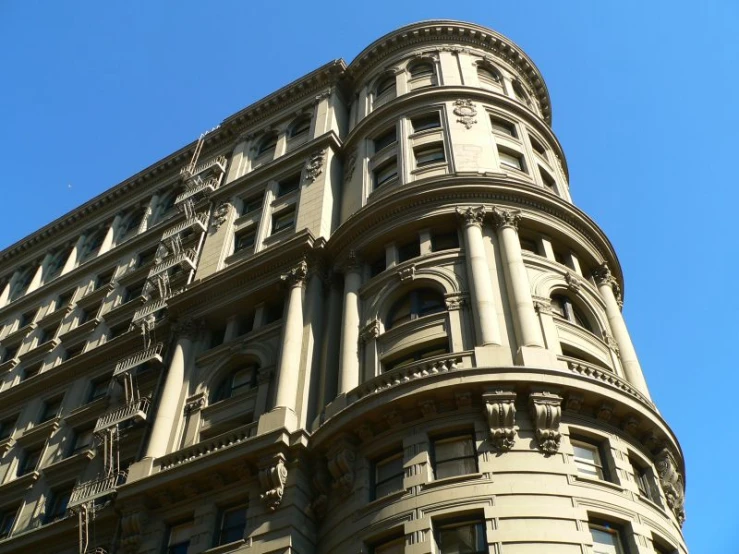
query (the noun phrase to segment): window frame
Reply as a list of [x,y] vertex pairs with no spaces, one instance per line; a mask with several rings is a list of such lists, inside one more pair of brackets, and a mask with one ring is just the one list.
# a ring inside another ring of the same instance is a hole
[[413,157],[416,169],[423,169],[438,165],[443,165],[447,163],[446,154],[443,142],[434,142],[417,146],[412,149],[413,153]]
[[[597,520],[589,520],[588,526],[593,542],[593,554],[629,554],[624,545],[623,526],[605,521]],[[609,535],[615,538],[615,544],[607,544],[602,542],[596,543],[596,538],[593,533],[594,530],[605,535]],[[604,550],[596,550],[597,543],[614,549]]]
[[6,508],[0,511],[0,540],[6,539],[11,537],[15,526],[20,508],[20,506],[16,506],[15,509],[11,508]]
[[[479,465],[478,454],[474,430],[448,433],[430,438],[429,453],[432,473],[434,481],[462,477],[468,475],[473,475],[479,472]],[[463,440],[468,440],[472,448],[472,454],[450,457],[439,461],[437,452],[439,444],[448,444],[454,442],[459,442]],[[463,473],[456,473],[452,475],[446,475],[443,477],[439,477],[439,464],[449,464],[464,460],[472,460],[474,471]]]
[[[500,167],[504,169],[512,169],[524,173],[528,173],[525,157],[523,153],[510,148],[498,145],[497,149]],[[510,159],[515,159],[519,162],[516,164],[510,163]]]
[[[294,229],[296,225],[296,206],[293,204],[273,213],[271,223],[271,231],[270,236],[274,236],[276,234],[291,228]],[[291,220],[289,224],[278,226],[278,222],[281,218],[285,218],[287,215],[291,216]]]
[[[404,462],[405,462],[403,449],[401,447],[399,452],[388,453],[382,457],[374,460],[372,466],[371,499],[376,500],[383,498],[401,491],[405,491],[404,484],[405,473]],[[400,459],[401,467],[399,471],[382,480],[378,480],[378,468],[384,465],[388,465]],[[396,490],[392,490],[381,495],[378,494],[378,488],[382,486],[393,482],[398,478],[400,479],[399,488]]]
[[372,191],[374,192],[380,188],[399,180],[399,167],[397,157],[393,156],[379,164],[372,170]]
[[[63,400],[63,396],[57,396],[43,401],[41,413],[39,419],[37,423],[41,424],[51,420],[59,416],[61,411]],[[53,415],[49,415],[51,414],[50,408],[54,407],[56,405],[56,408]]]
[[519,140],[519,137],[518,127],[516,123],[498,115],[491,113],[489,116],[492,132],[499,135]]
[[475,537],[477,544],[474,551],[466,551],[470,554],[488,554],[489,551],[487,537],[487,527],[485,518],[471,514],[470,516],[450,519],[432,520],[432,524],[435,547],[435,552],[442,554],[446,554],[442,548],[441,537],[441,531],[445,529],[456,529],[467,526],[474,526],[476,533],[480,533]]
[[[478,63],[476,71],[478,79],[478,83],[485,89],[485,85],[490,85],[502,89],[503,87],[503,79],[501,73],[489,63]],[[483,76],[482,77],[481,72],[489,74],[491,78],[488,78],[487,75]]]
[[[410,122],[412,131],[411,135],[414,135],[434,130],[434,131],[442,129],[441,113],[435,110],[431,112],[426,112],[412,116],[408,118]],[[433,124],[430,125],[421,123],[420,128],[417,128],[417,123],[425,121],[430,122],[433,118]]]
[[[37,448],[24,449],[22,455],[20,456],[16,470],[16,477],[20,478],[37,470],[40,464],[43,451],[43,447],[35,447]],[[33,466],[28,463],[33,460]]]
[[[166,554],[186,554],[187,551],[191,543],[192,534],[192,530],[194,527],[194,520],[187,520],[168,525],[167,532],[166,546],[165,550]],[[187,540],[178,542],[173,544],[172,542],[173,538],[173,530],[180,528],[187,528],[191,529]],[[174,548],[181,547],[185,546],[184,551],[180,550],[174,550]]]
[[[241,504],[222,508],[219,512],[218,517],[219,523],[215,541],[213,546],[219,546],[243,540],[246,529],[248,510],[248,504]],[[241,537],[229,540],[225,540],[224,533],[231,530],[237,529],[240,526],[232,526],[225,529],[225,521],[227,514],[237,512],[242,510],[244,511],[243,524],[241,527]]]
[[[255,363],[251,364],[243,364],[233,368],[224,376],[219,380],[217,385],[213,390],[211,405],[240,395],[248,391],[256,388],[257,382],[257,376],[259,369],[259,365]],[[247,370],[251,370],[251,376],[247,383],[234,386],[234,379],[237,374]],[[239,389],[245,389],[240,391]]]
[[553,309],[553,314],[557,317],[593,334],[596,334],[597,325],[593,325],[591,318],[574,302],[570,296],[560,291],[555,291],[550,297],[550,302]]
[[[408,291],[404,294],[394,300],[387,311],[383,321],[386,332],[387,331],[414,320],[427,316],[445,312],[447,311],[443,293],[431,287],[418,287]],[[393,313],[401,304],[406,298],[409,298],[409,311],[407,320],[404,315],[402,321]],[[423,304],[433,295],[437,295],[436,300],[441,300],[438,309],[428,309],[423,307]],[[421,293],[430,293],[428,298],[424,299]]]
[[[257,236],[257,228],[253,226],[239,230],[234,233],[233,254],[240,252],[251,250],[253,252],[256,246]],[[249,238],[251,236],[251,244],[242,244],[243,239]]]

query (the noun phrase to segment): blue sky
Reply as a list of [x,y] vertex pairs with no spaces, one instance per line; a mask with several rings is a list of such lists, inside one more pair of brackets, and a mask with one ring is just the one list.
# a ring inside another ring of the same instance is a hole
[[374,39],[403,24],[431,18],[463,19],[491,27],[517,41],[541,69],[552,96],[554,129],[567,152],[574,201],[603,228],[616,247],[625,272],[625,315],[656,403],[681,440],[687,459],[687,521],[684,530],[692,554],[739,552],[735,512],[739,488],[735,474],[737,439],[729,433],[735,399],[718,395],[718,388],[734,393],[738,384],[734,351],[739,342],[736,246],[731,238],[736,217],[737,84],[739,3],[734,1],[506,2],[468,0],[464,2],[293,2],[52,2],[9,0],[0,3],[0,60],[4,75],[0,89],[0,160],[4,169],[0,184],[0,249],[12,243],[194,139],[232,113],[333,58],[350,59]]

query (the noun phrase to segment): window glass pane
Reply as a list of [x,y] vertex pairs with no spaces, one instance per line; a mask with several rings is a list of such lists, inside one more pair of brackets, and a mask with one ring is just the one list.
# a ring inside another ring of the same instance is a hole
[[240,233],[236,236],[234,251],[238,251],[253,248],[255,243],[256,233],[253,229],[252,230]]
[[288,194],[298,189],[300,185],[300,174],[296,175],[279,182],[277,196],[280,197]]
[[478,75],[479,79],[482,84],[487,84],[500,85],[500,78],[499,74],[495,71],[491,69],[484,67],[478,67]]
[[420,256],[420,243],[418,239],[416,239],[409,243],[402,245],[398,247],[398,261],[401,262]]
[[508,121],[495,117],[490,118],[493,131],[513,137],[517,137],[516,129],[515,125]]
[[435,441],[434,445],[435,451],[435,457],[438,462],[461,457],[474,455],[474,449],[471,437],[465,437],[463,438],[459,438],[439,440]]
[[533,149],[535,151],[539,154],[543,156],[546,156],[546,150],[544,146],[537,140],[532,137],[530,137],[530,141]]
[[413,65],[410,69],[411,78],[415,78],[423,76],[434,75],[434,68],[430,63],[426,62],[421,62]]
[[292,138],[307,133],[310,127],[311,120],[307,117],[302,118],[293,125],[291,129],[290,136]]
[[383,78],[378,82],[376,90],[376,95],[379,96],[389,92],[395,89],[396,79],[394,75],[390,75]]
[[396,128],[392,126],[392,128],[384,133],[374,140],[374,151],[378,152],[396,142],[397,138]]
[[222,523],[219,540],[219,544],[225,544],[239,540],[244,537],[244,531],[246,523],[246,506],[225,511],[222,518]]
[[273,233],[292,227],[293,227],[294,223],[294,218],[295,214],[294,209],[289,210],[273,216]]
[[487,552],[487,547],[482,523],[469,523],[443,527],[438,531],[438,543],[440,554],[475,554],[483,552]]
[[263,198],[260,196],[254,197],[242,201],[242,206],[241,215],[254,212],[262,209]]
[[373,554],[404,554],[405,550],[405,539],[401,538],[377,546],[372,550]]
[[397,302],[390,311],[388,319],[387,330],[398,324],[411,320],[411,301],[410,296],[406,296]]
[[440,127],[440,118],[438,113],[430,114],[416,117],[411,119],[414,134],[425,130],[432,129]]
[[448,477],[473,473],[477,472],[476,463],[476,458],[473,440],[471,436],[466,436],[434,441],[434,470],[436,479],[442,479]]
[[457,232],[453,230],[453,232],[432,235],[431,242],[431,250],[434,252],[459,248],[459,240]]
[[417,167],[422,167],[428,165],[445,161],[445,156],[443,146],[439,145],[435,145],[415,150],[416,164]]
[[501,165],[509,167],[523,171],[523,161],[520,155],[503,151],[499,151],[500,161]]
[[394,158],[391,161],[378,168],[374,172],[374,186],[377,188],[393,180],[397,177],[397,164]]
[[376,482],[382,482],[388,479],[403,473],[403,458],[401,454],[388,460],[384,460],[376,464]]
[[618,538],[617,532],[610,530],[603,530],[591,527],[590,531],[593,540],[594,546],[593,550],[595,554],[622,554]]

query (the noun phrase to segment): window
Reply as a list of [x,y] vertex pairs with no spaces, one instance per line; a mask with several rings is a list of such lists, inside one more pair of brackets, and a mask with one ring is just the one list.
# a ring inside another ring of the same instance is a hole
[[17,506],[16,508],[9,508],[0,512],[0,540],[4,539],[9,537],[13,528],[18,510]]
[[214,392],[212,402],[217,402],[246,392],[250,390],[256,385],[257,367],[253,365],[250,365],[245,367],[234,370],[218,385]]
[[416,79],[421,77],[432,76],[435,74],[433,65],[430,62],[422,61],[414,64],[409,68],[409,72],[412,79]]
[[501,86],[501,78],[498,71],[489,66],[483,65],[479,65],[477,69],[477,73],[480,84],[484,87],[493,87],[497,89]]
[[0,421],[0,441],[9,438],[14,432],[17,421],[17,414],[16,416]]
[[96,289],[101,287],[110,283],[115,273],[115,268],[99,275],[96,280]]
[[540,167],[539,170],[542,181],[545,188],[551,192],[556,194],[556,183],[553,177],[547,171]]
[[128,302],[136,299],[142,296],[146,281],[141,281],[131,285],[125,289],[124,294],[124,302]]
[[55,310],[59,310],[59,309],[67,307],[71,304],[74,293],[74,290],[70,290],[60,295],[57,300],[55,306]]
[[554,257],[556,262],[568,267],[572,267],[569,254],[563,252],[558,250],[554,250]]
[[377,137],[373,142],[374,148],[374,152],[376,153],[391,145],[396,143],[397,139],[397,134],[396,129],[397,128],[393,127]]
[[74,455],[89,449],[93,446],[93,428],[74,430],[73,438],[68,456]]
[[439,112],[435,112],[430,114],[426,114],[411,118],[411,122],[414,134],[424,131],[432,129],[436,129],[441,127]]
[[50,399],[44,402],[41,417],[38,423],[42,423],[48,421],[54,418],[59,414],[61,408],[62,400],[61,396],[56,398]]
[[45,272],[44,281],[46,283],[52,280],[58,276],[63,268],[64,264],[72,251],[68,249],[57,252],[48,265]]
[[24,381],[31,378],[36,376],[40,373],[43,362],[39,362],[33,366],[23,369],[22,376],[21,380]]
[[487,554],[488,550],[488,546],[485,531],[485,525],[483,521],[479,519],[472,519],[468,520],[460,520],[434,525],[437,550],[440,554]]
[[18,327],[20,329],[33,322],[37,310],[34,309],[29,311],[22,314],[21,315]]
[[99,378],[91,381],[89,395],[88,393],[87,402],[89,403],[94,401],[107,395],[109,386],[109,380],[106,378]]
[[441,251],[455,249],[459,248],[459,237],[457,231],[452,231],[445,233],[434,233],[431,237],[431,248],[432,252],[436,252]]
[[444,148],[442,144],[433,144],[427,145],[414,149],[414,153],[416,162],[416,167],[418,168],[438,163],[444,163],[445,159]]
[[434,341],[430,344],[426,344],[421,348],[405,352],[388,360],[383,360],[383,371],[387,371],[412,364],[424,359],[449,353],[448,341],[444,339],[440,341]]
[[370,265],[370,275],[373,277],[384,271],[386,268],[386,257],[385,252],[381,252],[383,253],[375,259]]
[[574,462],[577,468],[578,473],[583,476],[606,480],[606,476],[602,462],[601,449],[600,445],[580,438],[572,438],[571,442],[574,454]]
[[433,441],[433,468],[435,479],[441,479],[456,476],[469,474],[477,472],[477,464],[474,440],[471,434],[450,437],[437,439]]
[[607,523],[591,523],[589,527],[593,543],[593,554],[625,554],[621,539],[621,533],[619,528]]
[[546,150],[545,148],[538,140],[531,136],[529,136],[530,141],[531,143],[532,149],[540,155],[544,157],[546,157]]
[[43,328],[39,331],[38,335],[38,339],[36,345],[38,346],[52,339],[54,334],[54,327],[46,327],[48,328]]
[[261,157],[268,154],[273,155],[276,148],[278,137],[276,133],[270,133],[262,139],[262,140],[259,144],[257,151],[257,156]]
[[671,546],[667,543],[659,539],[653,535],[652,538],[652,546],[655,554],[677,554],[677,549]]
[[6,362],[16,357],[20,345],[9,346],[5,347],[4,352],[2,359],[2,362]]
[[85,248],[85,254],[81,257],[84,259],[88,258],[92,256],[97,253],[101,246],[105,237],[106,229],[101,228],[92,235],[87,241]]
[[414,239],[414,240],[410,242],[400,246],[397,248],[398,258],[398,262],[402,263],[403,262],[419,256],[420,256],[420,244],[418,239]]
[[256,239],[256,229],[251,228],[239,232],[235,235],[234,246],[234,252],[238,252],[244,250],[248,250],[253,251]]
[[277,197],[281,197],[291,193],[299,189],[300,185],[301,175],[298,173],[279,182],[278,184]]
[[593,327],[588,319],[579,308],[575,306],[568,296],[554,294],[551,298],[551,304],[554,313],[560,317],[593,333]]
[[284,302],[281,300],[277,301],[273,301],[266,304],[264,308],[264,323],[265,325],[273,323],[282,319],[284,308]]
[[254,327],[254,312],[249,312],[244,315],[240,316],[237,321],[237,335],[239,336],[243,335],[252,331]]
[[399,453],[385,458],[378,461],[374,464],[374,475],[373,498],[376,499],[386,496],[391,493],[403,490],[404,469],[403,464],[403,454]]
[[84,341],[74,345],[65,347],[65,361],[73,358],[77,356],[83,352],[85,345]]
[[66,516],[67,508],[72,491],[71,487],[64,490],[52,491],[47,500],[43,520],[45,524],[53,522],[63,518]]
[[375,90],[375,97],[378,98],[382,96],[390,96],[392,92],[393,96],[396,88],[396,79],[394,75],[386,75],[378,80]]
[[295,207],[291,205],[291,207],[272,216],[272,235],[283,230],[293,228],[295,224]]
[[428,315],[445,311],[446,307],[444,300],[443,295],[433,289],[425,288],[420,288],[411,291],[393,304],[388,312],[385,324],[385,328],[388,330],[400,324]]
[[649,471],[646,467],[633,457],[630,457],[629,460],[632,467],[634,478],[639,491],[642,496],[651,500],[654,501],[660,496],[653,491],[652,480]]
[[243,539],[246,525],[246,520],[247,506],[241,506],[224,510],[221,515],[220,520],[220,529],[219,531],[217,545],[222,545]]
[[126,321],[121,323],[113,326],[109,328],[109,332],[107,337],[109,341],[110,340],[120,336],[125,333],[129,331],[130,324]]
[[537,255],[539,254],[539,250],[537,241],[533,239],[521,237],[519,235],[519,239],[522,251],[530,252]]
[[193,522],[188,522],[170,526],[166,554],[186,554],[190,544],[190,539],[192,532]]
[[385,163],[377,167],[373,172],[373,189],[376,189],[396,179],[398,175],[397,168],[397,162],[395,158],[393,158]]
[[288,137],[291,139],[305,135],[309,132],[311,124],[311,117],[306,115],[298,118],[290,127]]
[[140,268],[144,267],[152,263],[156,257],[157,246],[150,249],[140,253],[139,252],[137,266]]
[[144,209],[139,208],[129,213],[129,214],[121,230],[121,236],[125,236],[129,234],[138,230],[144,217],[146,211],[145,207]]
[[501,166],[505,168],[511,168],[520,171],[525,171],[525,165],[523,156],[515,151],[499,148],[498,151]]
[[516,98],[528,106],[531,106],[531,101],[528,94],[523,87],[520,82],[516,80],[517,81],[513,81],[512,86]]
[[241,201],[242,202],[240,214],[241,216],[261,210],[263,206],[263,195],[252,197]]
[[501,118],[493,116],[490,116],[490,119],[493,132],[505,135],[516,138],[518,136],[515,124],[511,122]]
[[41,447],[36,449],[25,451],[21,457],[17,470],[17,477],[20,477],[34,471],[38,465],[41,455]]
[[371,548],[371,554],[405,554],[405,537],[401,537],[378,544]]

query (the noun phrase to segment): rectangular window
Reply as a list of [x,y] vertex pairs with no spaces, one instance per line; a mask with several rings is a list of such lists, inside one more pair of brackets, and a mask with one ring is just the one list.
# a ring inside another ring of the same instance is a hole
[[405,537],[401,537],[392,540],[386,541],[382,543],[375,545],[371,550],[371,554],[404,554],[405,550]]
[[499,148],[498,153],[499,153],[500,163],[504,168],[510,168],[515,169],[521,171],[525,171],[525,166],[523,157],[521,154],[511,150],[505,150]]
[[374,148],[374,152],[376,153],[393,144],[397,142],[397,136],[396,127],[391,128],[376,138],[373,142]]
[[35,309],[29,311],[22,314],[21,315],[18,327],[20,329],[33,322],[33,320],[37,310]]
[[677,554],[677,550],[665,542],[662,541],[653,535],[652,538],[652,544],[655,554]]
[[396,158],[393,158],[385,163],[376,168],[373,172],[373,190],[378,188],[396,179],[398,175]]
[[100,378],[92,381],[90,385],[90,390],[88,394],[87,403],[92,402],[107,395],[108,391],[109,385],[110,380],[106,378]]
[[157,247],[155,247],[140,253],[138,256],[137,266],[140,268],[147,266],[153,262],[156,256]]
[[537,241],[527,238],[519,237],[521,248],[524,251],[530,252],[537,255],[539,254],[539,250]]
[[130,326],[129,322],[124,322],[117,325],[115,325],[109,328],[108,339],[109,340],[120,336],[128,331]]
[[84,429],[74,430],[73,439],[71,443],[71,448],[68,455],[71,456],[90,449],[93,444],[93,428]]
[[237,321],[237,332],[238,336],[243,335],[252,331],[254,327],[254,312],[249,312],[244,315],[240,316]]
[[65,361],[73,358],[77,356],[83,352],[85,344],[84,340],[83,342],[77,344],[77,345],[65,347],[66,356],[65,354]]
[[431,235],[431,250],[434,252],[455,249],[459,248],[459,237],[456,231],[445,233],[436,233]]
[[638,461],[630,456],[629,460],[631,464],[635,481],[639,491],[642,496],[656,502],[658,495],[653,492],[652,480],[648,469]]
[[18,415],[14,417],[8,418],[0,422],[0,441],[4,440],[11,436],[15,429]]
[[435,113],[421,115],[411,118],[411,123],[414,133],[417,133],[431,129],[436,129],[441,127],[439,112],[433,112]]
[[124,298],[124,302],[132,301],[142,296],[145,285],[145,281],[141,281],[131,285],[125,289]]
[[546,150],[544,146],[536,139],[535,138],[530,136],[530,140],[532,148],[532,149],[540,155],[544,157],[546,157]]
[[426,145],[414,149],[414,153],[416,162],[416,167],[419,168],[439,163],[445,163],[445,156],[444,149],[442,144],[434,144]]
[[282,300],[278,301],[273,301],[266,304],[264,308],[264,324],[266,325],[278,321],[282,319],[284,308],[284,304]]
[[272,235],[283,230],[293,228],[295,224],[295,206],[276,214],[272,218]]
[[245,250],[253,252],[256,239],[256,229],[247,229],[237,233],[235,236],[234,245],[234,252],[244,251]]
[[40,373],[43,362],[40,362],[31,367],[24,368],[22,374],[22,380],[24,381],[36,376]]
[[492,116],[490,118],[492,128],[494,132],[516,138],[517,137],[517,133],[515,124],[511,122],[504,119]]
[[474,437],[470,434],[456,436],[437,439],[433,441],[433,467],[435,479],[442,479],[450,477],[469,474],[477,472],[477,462],[474,441]]
[[243,539],[246,525],[246,520],[247,506],[241,506],[239,507],[231,508],[223,511],[220,518],[220,527],[217,545],[222,545]]
[[4,352],[2,359],[2,363],[8,361],[16,357],[20,345],[15,345],[13,346],[9,346],[5,347]]
[[67,307],[71,304],[74,293],[74,290],[71,290],[59,296],[55,305],[55,310],[58,310]]
[[0,540],[4,539],[10,536],[12,530],[15,523],[18,507],[14,508],[9,508],[0,512]]
[[591,523],[589,527],[593,542],[593,554],[626,554],[621,542],[621,532],[619,528],[608,523]]
[[20,477],[34,471],[38,465],[42,452],[41,448],[30,450],[24,452],[20,459],[17,471],[17,476]]
[[44,328],[39,331],[38,337],[37,346],[42,344],[52,339],[54,334],[54,327],[50,327],[48,328]]
[[192,522],[188,522],[170,526],[166,554],[186,554],[189,547],[193,524]]
[[71,488],[56,491],[52,491],[47,500],[43,520],[45,524],[64,518],[66,515],[68,503],[72,492]]
[[262,195],[254,197],[242,200],[240,215],[244,215],[258,211],[262,209],[263,205],[263,196]]
[[489,550],[486,537],[484,520],[476,519],[466,520],[448,522],[444,522],[434,525],[437,550],[440,554],[487,554]]
[[96,282],[96,289],[97,289],[110,283],[115,273],[115,268],[99,275],[98,276]]
[[299,189],[300,186],[301,174],[299,173],[283,180],[278,183],[277,197],[281,197],[291,193]]
[[372,277],[373,277],[384,271],[386,268],[386,256],[384,251],[377,259],[370,264],[370,273]]
[[61,409],[62,400],[61,396],[56,398],[50,399],[44,402],[41,417],[38,423],[42,423],[48,421],[58,416]]
[[404,476],[403,459],[403,454],[399,453],[378,461],[374,465],[374,499],[380,498],[392,493],[403,490],[403,480]]
[[540,167],[539,170],[541,177],[543,183],[546,189],[553,193],[556,193],[556,183],[554,179],[547,171]]
[[418,239],[416,239],[413,241],[402,245],[397,248],[398,258],[398,262],[400,263],[411,259],[420,256],[420,243]]
[[571,442],[574,454],[574,462],[580,475],[605,480],[606,477],[603,466],[600,445],[585,440],[572,438]]

